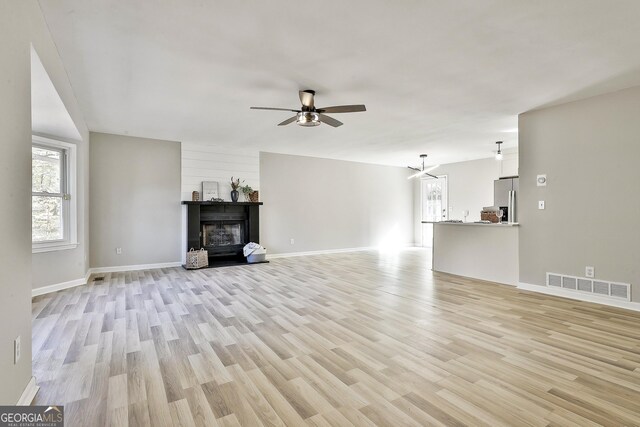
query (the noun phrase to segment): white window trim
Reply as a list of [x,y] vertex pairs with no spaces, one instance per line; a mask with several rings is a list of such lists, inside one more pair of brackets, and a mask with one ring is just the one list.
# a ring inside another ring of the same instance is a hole
[[78,248],[77,223],[78,214],[77,209],[77,171],[76,154],[77,146],[75,144],[34,135],[32,137],[32,144],[57,148],[62,148],[66,150],[68,154],[67,163],[67,191],[70,196],[66,221],[69,229],[68,235],[62,240],[56,241],[36,242],[32,242],[32,253],[37,253],[66,250]]

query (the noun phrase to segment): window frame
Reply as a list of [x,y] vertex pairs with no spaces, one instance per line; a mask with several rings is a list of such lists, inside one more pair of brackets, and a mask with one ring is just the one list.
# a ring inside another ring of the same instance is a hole
[[59,151],[62,153],[61,187],[62,193],[45,193],[31,192],[32,202],[34,196],[54,196],[61,197],[62,207],[63,235],[63,239],[34,242],[32,239],[32,253],[36,253],[65,250],[74,249],[78,246],[77,231],[77,203],[76,180],[77,171],[76,156],[77,146],[72,143],[34,135],[32,137],[32,146]]

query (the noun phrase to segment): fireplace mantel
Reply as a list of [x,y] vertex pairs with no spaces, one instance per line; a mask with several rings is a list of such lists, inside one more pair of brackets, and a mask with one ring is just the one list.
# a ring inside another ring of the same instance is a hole
[[[246,263],[246,259],[243,254],[243,247],[250,242],[259,243],[259,207],[264,204],[260,202],[223,202],[201,201],[197,202],[183,201],[186,209],[186,252],[193,248],[197,250],[203,248],[208,251],[210,267]],[[222,236],[223,240],[209,240],[210,230],[214,230]],[[233,243],[220,244],[220,241],[227,241],[226,236],[237,236],[237,232],[241,235],[241,239],[233,239]],[[237,226],[243,227],[239,232],[224,231],[225,227]]]
[[206,205],[204,206],[213,205],[236,205],[234,206],[241,205],[263,205],[263,202],[231,202],[225,201],[221,202],[203,201],[182,201],[183,206],[184,205],[199,205],[201,206]]

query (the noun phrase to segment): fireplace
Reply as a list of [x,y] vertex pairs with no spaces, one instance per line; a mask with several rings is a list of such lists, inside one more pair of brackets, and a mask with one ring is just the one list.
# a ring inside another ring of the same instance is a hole
[[208,251],[210,266],[247,262],[243,254],[243,247],[250,242],[259,243],[259,207],[262,202],[194,202],[186,201],[182,204],[186,206],[187,234],[187,252],[191,247],[197,250],[203,248]]
[[244,236],[244,221],[217,221],[219,222],[203,223],[202,228],[202,246],[206,249],[215,249],[223,247],[242,245],[244,246],[246,243]]

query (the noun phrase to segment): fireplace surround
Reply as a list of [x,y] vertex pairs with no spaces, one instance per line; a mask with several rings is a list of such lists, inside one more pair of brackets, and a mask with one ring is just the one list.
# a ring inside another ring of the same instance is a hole
[[186,239],[187,246],[184,250],[188,251],[191,247],[197,250],[203,248],[208,251],[210,267],[246,263],[242,249],[249,242],[259,243],[259,207],[263,204],[259,202],[199,202],[185,201],[181,203],[186,207],[187,234]]

